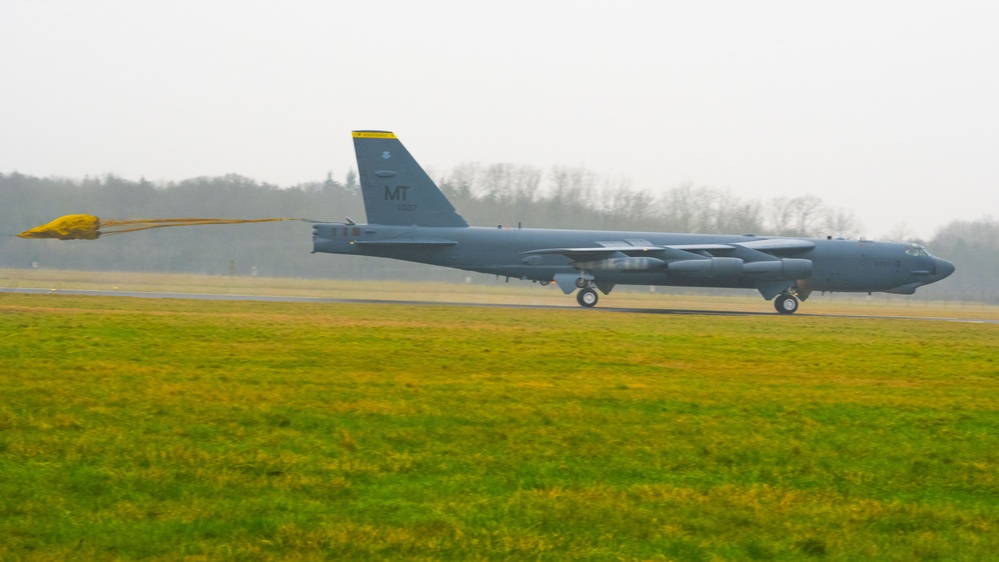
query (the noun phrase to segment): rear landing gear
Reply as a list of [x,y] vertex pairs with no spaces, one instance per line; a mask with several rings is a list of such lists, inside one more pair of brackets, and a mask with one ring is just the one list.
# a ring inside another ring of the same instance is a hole
[[794,314],[798,309],[799,305],[799,301],[794,295],[787,293],[783,293],[776,298],[774,302],[775,308],[779,314]]
[[577,302],[584,307],[590,308],[596,305],[599,299],[596,291],[591,288],[583,288],[577,294]]

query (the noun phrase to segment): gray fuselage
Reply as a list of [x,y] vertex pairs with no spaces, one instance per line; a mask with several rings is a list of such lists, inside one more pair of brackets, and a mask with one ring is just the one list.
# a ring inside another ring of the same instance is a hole
[[[803,240],[777,237],[579,230],[466,227],[417,227],[323,223],[314,226],[314,252],[390,258],[541,282],[552,281],[558,274],[574,274],[580,270],[579,263],[564,255],[529,253],[540,248],[575,248],[621,244],[679,247],[687,246],[736,245],[760,241]],[[835,239],[807,239],[813,247],[781,251],[779,257],[811,261],[810,274],[800,278],[789,278],[777,274],[761,275],[745,271],[674,272],[664,267],[590,269],[593,279],[599,285],[625,284],[724,287],[757,289],[769,297],[763,286],[794,286],[798,292],[827,291],[912,293],[917,287],[940,280],[953,272],[953,264],[930,255],[918,245],[901,243]],[[712,250],[699,252],[705,257],[738,254],[732,250]]]

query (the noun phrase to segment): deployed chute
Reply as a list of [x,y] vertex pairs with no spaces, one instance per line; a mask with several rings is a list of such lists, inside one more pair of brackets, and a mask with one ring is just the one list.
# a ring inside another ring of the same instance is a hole
[[93,215],[83,214],[65,215],[47,224],[38,226],[17,234],[18,237],[30,239],[91,240],[110,235],[165,227],[272,222],[305,220],[292,218],[234,219],[204,218],[170,218],[125,220],[103,219]]

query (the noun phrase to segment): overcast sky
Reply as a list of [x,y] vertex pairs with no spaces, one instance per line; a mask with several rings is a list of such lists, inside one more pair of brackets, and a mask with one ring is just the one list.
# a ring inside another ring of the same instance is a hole
[[603,176],[629,178],[633,187],[656,192],[686,183],[729,189],[740,198],[756,200],[807,194],[854,212],[872,237],[906,228],[926,238],[947,222],[999,214],[999,1],[785,2],[602,2],[286,1],[0,1],[0,171],[75,178],[108,173],[163,182],[232,172],[284,186],[323,179],[329,170],[339,179],[354,166],[351,129],[394,130],[424,167],[442,171],[466,162],[583,166]]

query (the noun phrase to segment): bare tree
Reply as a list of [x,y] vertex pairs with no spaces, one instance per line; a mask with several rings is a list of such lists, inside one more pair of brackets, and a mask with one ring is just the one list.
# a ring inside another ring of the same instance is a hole
[[785,197],[779,197],[771,200],[769,214],[771,226],[775,234],[790,236],[817,236],[821,234],[822,227],[827,223],[828,207],[815,195],[806,195],[791,198]]
[[692,183],[687,182],[670,190],[662,197],[661,204],[664,218],[668,228],[679,232],[693,232],[696,228],[703,204],[704,194],[698,192]]

